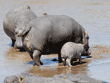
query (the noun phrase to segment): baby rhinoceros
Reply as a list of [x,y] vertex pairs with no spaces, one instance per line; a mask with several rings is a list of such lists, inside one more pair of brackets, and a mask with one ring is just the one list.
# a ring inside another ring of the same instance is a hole
[[[85,45],[81,44],[72,42],[68,42],[64,44],[61,50],[61,57],[63,61],[63,64],[66,65],[67,64],[69,66],[73,66],[71,65],[72,61],[72,60],[77,59],[75,60],[79,59],[80,64],[81,62],[81,53],[85,52],[84,51],[84,47],[83,46]],[[74,63],[74,62],[73,61],[73,63]]]

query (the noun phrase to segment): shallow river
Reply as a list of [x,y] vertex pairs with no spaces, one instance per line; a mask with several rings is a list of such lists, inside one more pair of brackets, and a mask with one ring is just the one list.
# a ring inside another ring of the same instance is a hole
[[[76,64],[74,67],[70,68],[66,67],[64,68],[62,64],[58,64],[57,57],[57,55],[47,55],[49,56],[44,55],[41,57],[44,64],[40,67],[36,67],[34,68],[32,64],[33,64],[31,59],[28,53],[26,52],[19,52],[19,50],[12,47],[11,46],[11,41],[9,37],[4,33],[3,28],[3,20],[7,12],[11,9],[22,5],[24,6],[29,5],[34,12],[35,12],[38,17],[43,15],[43,13],[46,13],[50,15],[65,15],[69,16],[73,18],[81,24],[88,32],[90,37],[90,41],[89,42],[91,47],[95,46],[96,45],[106,46],[110,45],[110,36],[109,38],[110,32],[110,28],[109,30],[110,24],[110,0],[65,0],[0,0],[0,45],[0,83],[2,83],[5,77],[10,75],[14,75],[18,74],[22,72],[27,72],[32,73],[36,75],[48,77],[50,77],[56,74],[72,72],[70,73],[78,75],[86,74],[95,79],[102,80],[109,82],[110,82],[110,72],[110,53],[106,54],[94,54],[98,52],[94,51],[93,51],[95,58],[94,57],[90,59],[83,59],[83,63],[81,64],[80,64],[76,62]],[[97,58],[96,60],[96,56],[100,56],[99,55],[103,57],[101,58]],[[54,59],[56,61],[51,61]]]

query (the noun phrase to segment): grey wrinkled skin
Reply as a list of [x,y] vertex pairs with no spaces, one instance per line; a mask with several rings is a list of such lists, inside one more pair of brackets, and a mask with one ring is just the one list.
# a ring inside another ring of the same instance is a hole
[[3,27],[6,34],[11,38],[12,42],[12,46],[14,46],[14,42],[15,43],[17,39],[18,42],[16,43],[20,45],[19,46],[21,49],[23,46],[22,41],[22,37],[18,37],[18,35],[16,34],[21,33],[22,28],[24,30],[27,23],[29,23],[29,22],[37,17],[34,13],[27,4],[27,7],[23,7],[21,6],[17,8],[13,9],[10,10],[6,15],[6,16],[3,21]]
[[64,44],[61,50],[61,57],[63,61],[64,65],[66,65],[66,62],[68,66],[73,66],[71,64],[71,60],[76,59],[76,60],[79,59],[80,64],[81,62],[81,54],[85,51],[83,45],[78,43],[70,42],[68,42]]
[[[59,57],[58,56],[59,60],[60,62],[61,60],[61,56],[60,52],[61,48],[66,42],[71,41],[77,43],[81,43],[85,45],[90,43],[88,43],[88,38],[85,37],[88,37],[88,34],[86,33],[84,28],[77,22],[72,18],[68,16],[62,15],[44,15],[46,16],[39,17],[33,20],[27,24],[25,29],[21,31],[20,35],[19,33],[18,33],[20,37],[23,37],[23,43],[25,48],[29,53],[34,62],[34,65],[38,65],[39,67],[40,63],[40,58],[42,54],[58,53]],[[87,45],[88,46],[87,48],[87,52],[89,48],[89,45]]]

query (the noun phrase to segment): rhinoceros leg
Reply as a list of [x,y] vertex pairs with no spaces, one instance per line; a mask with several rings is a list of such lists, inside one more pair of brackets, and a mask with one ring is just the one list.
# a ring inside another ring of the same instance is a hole
[[67,58],[66,62],[68,66],[72,67],[70,66],[72,66],[71,63],[71,59]]
[[63,62],[61,57],[61,53],[59,51],[58,55],[59,63]]
[[31,58],[32,60],[33,58],[33,52],[28,49],[28,48],[24,46],[24,48],[29,54]]
[[62,60],[63,62],[64,67],[66,64],[66,59],[68,58],[63,58]]
[[11,39],[12,41],[12,47],[14,47],[15,41],[16,40]]
[[82,59],[81,56],[81,52],[79,55],[79,62],[82,63],[81,60]]
[[36,66],[34,65],[40,66],[41,64],[39,63],[41,63],[40,59],[41,55],[41,52],[37,50],[34,50],[33,55],[33,60],[34,64],[32,65]]

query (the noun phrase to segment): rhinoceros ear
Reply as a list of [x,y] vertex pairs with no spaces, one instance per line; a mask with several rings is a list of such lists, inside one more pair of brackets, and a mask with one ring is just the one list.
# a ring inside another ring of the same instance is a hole
[[27,5],[27,9],[30,9],[30,6]]
[[85,35],[89,34],[88,33],[88,31],[85,31]]
[[85,35],[88,35],[88,31],[85,31]]

